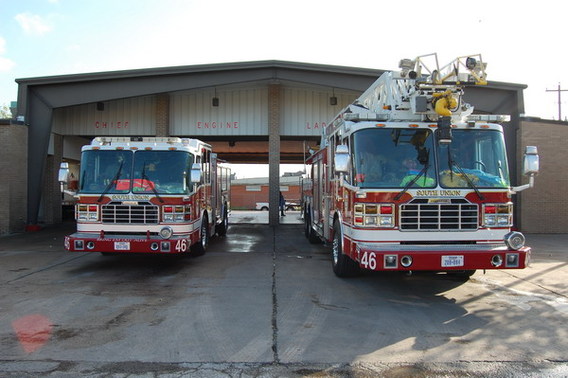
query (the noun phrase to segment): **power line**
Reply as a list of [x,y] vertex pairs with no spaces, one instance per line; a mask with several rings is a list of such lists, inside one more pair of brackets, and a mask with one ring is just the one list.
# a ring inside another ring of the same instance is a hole
[[557,92],[558,94],[558,120],[560,121],[562,120],[561,113],[561,92],[568,91],[568,90],[565,90],[561,89],[561,86],[559,82],[558,84],[558,88],[554,90],[550,90],[546,89],[546,92]]

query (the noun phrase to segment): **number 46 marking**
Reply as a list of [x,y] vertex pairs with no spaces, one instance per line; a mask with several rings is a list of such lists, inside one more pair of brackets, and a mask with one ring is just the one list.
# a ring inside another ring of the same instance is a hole
[[376,253],[372,252],[366,252],[368,251],[364,252],[362,257],[361,260],[361,264],[364,268],[374,270],[376,269],[377,265]]
[[178,252],[184,252],[186,251],[188,246],[188,242],[187,239],[179,239],[176,244],[175,249]]

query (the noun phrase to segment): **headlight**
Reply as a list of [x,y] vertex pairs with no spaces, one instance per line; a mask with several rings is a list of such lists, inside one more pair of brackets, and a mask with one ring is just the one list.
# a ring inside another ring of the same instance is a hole
[[390,204],[359,203],[358,203],[354,205],[354,224],[358,226],[380,227],[385,228],[390,228],[394,227],[394,205]]
[[488,227],[512,227],[512,218],[513,208],[511,202],[506,204],[483,204],[483,226]]
[[99,206],[91,204],[76,204],[76,218],[78,221],[93,222],[97,222],[99,219]]
[[191,205],[163,205],[162,208],[162,222],[174,222],[179,223],[189,221],[191,217]]

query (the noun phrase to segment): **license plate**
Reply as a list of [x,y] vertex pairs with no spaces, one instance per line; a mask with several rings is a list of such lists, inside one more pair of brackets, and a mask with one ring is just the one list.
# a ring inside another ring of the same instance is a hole
[[464,266],[464,256],[462,255],[455,255],[451,256],[442,256],[441,266],[444,267],[459,267]]
[[125,251],[130,250],[130,242],[114,242],[114,249],[117,250]]

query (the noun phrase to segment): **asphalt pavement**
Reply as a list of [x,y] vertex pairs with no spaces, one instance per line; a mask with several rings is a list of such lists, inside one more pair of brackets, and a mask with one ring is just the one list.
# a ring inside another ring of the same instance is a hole
[[268,212],[232,213],[228,236],[212,238],[207,254],[198,258],[131,256],[102,256],[96,253],[70,253],[63,250],[63,237],[74,230],[72,222],[46,227],[39,232],[0,237],[0,375],[10,377],[109,377],[370,377],[379,375],[389,377],[487,377],[568,377],[568,275],[568,234],[527,235],[527,244],[533,246],[533,263],[528,269],[478,272],[466,283],[440,274],[416,274],[411,276],[370,272],[350,280],[333,276],[328,245],[307,243],[298,214],[288,213],[280,226],[272,228],[258,219]]

